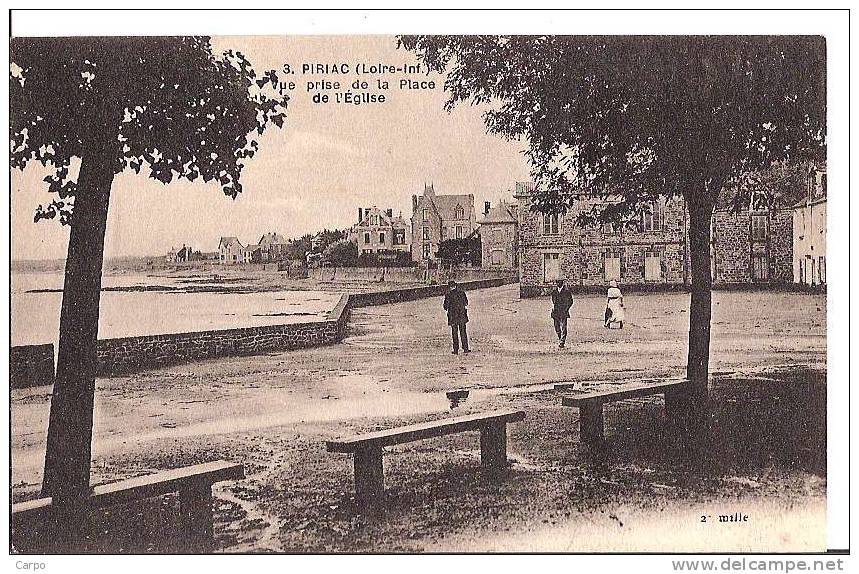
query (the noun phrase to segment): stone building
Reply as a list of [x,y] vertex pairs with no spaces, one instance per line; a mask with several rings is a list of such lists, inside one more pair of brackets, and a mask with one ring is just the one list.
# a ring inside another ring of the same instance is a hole
[[357,244],[359,255],[365,255],[382,253],[394,251],[411,252],[411,225],[400,214],[395,217],[392,209],[381,210],[375,206],[367,208],[358,208],[358,215],[357,222],[349,231],[348,239]]
[[[624,224],[595,225],[583,228],[577,225],[575,219],[580,213],[588,211],[603,200],[582,197],[571,211],[558,215],[545,215],[530,211],[533,183],[518,183],[515,195],[518,202],[520,294],[524,297],[534,296],[547,292],[555,279],[566,278],[573,287],[598,289],[615,279],[620,285],[654,287],[689,286],[691,279],[691,263],[688,239],[688,213],[683,198],[662,198],[649,204],[637,218]],[[733,212],[720,204],[714,212],[712,223],[711,270],[715,286],[791,281],[792,224],[790,210],[779,207]]]
[[418,262],[435,261],[439,242],[449,239],[463,239],[469,237],[477,228],[474,206],[474,194],[444,195],[437,195],[434,190],[434,185],[425,186],[423,196],[412,195],[413,214],[411,219],[412,241],[411,248],[412,260]]
[[244,247],[236,237],[221,237],[219,243],[219,263],[225,265],[231,265],[244,262],[245,255],[244,252]]
[[713,214],[711,253],[711,269],[714,285],[735,285],[755,283],[790,283],[792,279],[792,215],[790,209],[780,208],[749,209],[736,213],[726,207],[717,207]]
[[518,224],[517,215],[518,205],[502,202],[494,207],[487,200],[484,204],[483,217],[478,221],[479,231],[481,239],[481,262],[482,268],[506,270],[518,270]]
[[288,241],[282,236],[274,231],[263,235],[258,242],[260,260],[264,262],[269,261],[280,261],[286,259],[286,251],[288,247]]
[[826,211],[827,189],[826,170],[813,169],[809,171],[804,198],[792,208],[793,232],[793,256],[792,269],[794,282],[813,286],[826,284]]

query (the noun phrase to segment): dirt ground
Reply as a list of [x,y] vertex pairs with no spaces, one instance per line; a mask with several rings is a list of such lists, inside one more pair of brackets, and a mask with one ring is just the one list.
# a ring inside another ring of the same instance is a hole
[[[629,380],[684,374],[689,295],[681,293],[629,294],[626,299],[627,323],[622,331],[602,328],[602,297],[579,296],[573,308],[567,349],[556,348],[547,299],[519,300],[517,285],[469,292],[471,355],[452,355],[440,298],[354,310],[347,340],[334,346],[253,357],[217,359],[97,381],[93,458],[93,484],[220,458],[245,464],[247,479],[215,486],[217,549],[224,552],[361,552],[707,550],[819,550],[825,547],[825,497],[826,295],[771,292],[714,292],[711,360],[713,404],[710,471],[702,475],[683,466],[683,448],[666,431],[660,398],[643,399],[606,405],[607,452],[601,456],[588,455],[578,442],[578,410],[562,407],[552,382]],[[494,408],[524,408],[526,421],[508,426],[510,469],[498,477],[480,473],[477,434],[465,433],[385,449],[385,515],[367,518],[355,510],[350,456],[326,453],[324,441],[333,437]],[[166,498],[96,516],[81,551],[166,552],[177,550],[175,499]],[[41,478],[50,388],[12,390],[12,476],[15,501],[36,496]],[[452,409],[443,391],[470,388],[469,399]],[[719,523],[718,515],[748,514],[743,524]]]

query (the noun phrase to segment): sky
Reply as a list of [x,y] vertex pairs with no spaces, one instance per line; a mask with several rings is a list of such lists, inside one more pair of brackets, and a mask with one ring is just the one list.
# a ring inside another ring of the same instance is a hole
[[[425,183],[433,183],[437,194],[475,194],[475,206],[480,212],[484,201],[509,200],[516,181],[528,180],[528,168],[522,153],[524,142],[510,142],[486,133],[479,108],[462,104],[449,113],[444,110],[443,78],[437,75],[413,77],[436,80],[435,90],[398,90],[398,79],[408,77],[400,73],[361,76],[371,82],[378,76],[391,82],[386,103],[373,105],[313,104],[304,82],[335,79],[350,85],[357,75],[301,75],[302,63],[390,64],[397,66],[418,62],[411,53],[397,49],[394,36],[284,36],[280,37],[219,37],[212,40],[216,53],[231,48],[243,52],[257,70],[282,69],[285,62],[298,72],[291,77],[296,81],[283,129],[271,127],[260,137],[260,152],[248,161],[242,175],[243,191],[235,201],[225,196],[217,185],[179,180],[166,186],[144,175],[126,171],[114,178],[105,244],[106,257],[164,255],[170,247],[186,244],[202,251],[216,251],[220,236],[237,236],[243,244],[256,243],[264,232],[276,231],[290,238],[325,228],[348,228],[357,219],[357,208],[375,206],[411,217],[411,195],[422,193]],[[12,170],[11,222],[13,259],[52,259],[65,257],[69,230],[55,221],[32,222],[36,206],[50,202],[42,166],[30,164],[24,171]]]

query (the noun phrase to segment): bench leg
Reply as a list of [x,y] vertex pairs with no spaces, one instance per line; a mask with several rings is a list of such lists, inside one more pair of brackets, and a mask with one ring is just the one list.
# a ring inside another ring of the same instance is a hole
[[599,449],[602,445],[604,440],[604,427],[603,404],[595,402],[584,403],[580,408],[580,437],[582,442],[589,448]]
[[213,521],[213,502],[210,484],[196,484],[183,489],[179,491],[180,503],[180,518],[183,531],[186,537],[188,549],[193,552],[203,553],[212,551],[214,544]]
[[481,448],[481,463],[483,468],[489,470],[495,470],[507,467],[506,422],[487,424],[481,428],[480,444]]
[[379,508],[384,494],[384,485],[382,455],[381,447],[366,446],[358,449],[354,455],[354,465],[356,500],[360,511],[371,513]]

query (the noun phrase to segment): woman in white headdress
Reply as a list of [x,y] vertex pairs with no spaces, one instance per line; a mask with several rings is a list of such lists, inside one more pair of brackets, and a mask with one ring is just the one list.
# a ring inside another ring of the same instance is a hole
[[622,329],[625,318],[625,314],[623,302],[623,296],[615,281],[613,279],[607,292],[607,298],[605,316],[605,327],[610,328],[613,323],[617,323]]

